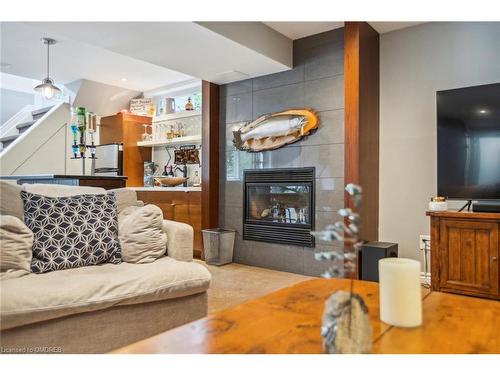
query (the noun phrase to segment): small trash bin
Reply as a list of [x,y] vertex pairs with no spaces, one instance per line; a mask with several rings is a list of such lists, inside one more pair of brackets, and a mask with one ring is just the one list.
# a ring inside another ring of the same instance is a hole
[[235,231],[233,230],[218,228],[211,229],[202,230],[205,260],[207,264],[216,265],[224,265],[232,262],[235,235]]

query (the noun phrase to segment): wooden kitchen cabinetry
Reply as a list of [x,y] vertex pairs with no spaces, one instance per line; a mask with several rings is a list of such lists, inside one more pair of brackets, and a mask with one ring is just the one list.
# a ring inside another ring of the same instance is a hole
[[137,190],[138,200],[142,201],[146,204],[153,204],[161,208],[163,212],[164,219],[177,221],[189,224],[194,228],[194,256],[200,259],[202,248],[201,219],[201,191],[165,191]]
[[125,113],[118,113],[117,115],[102,117],[100,123],[100,144],[119,143],[123,143],[123,175],[128,177],[127,182],[128,187],[144,186],[144,161],[151,161],[151,148],[139,147],[137,142],[142,140],[142,135],[144,132],[144,128],[143,124],[151,124],[151,117],[141,116]]
[[500,214],[494,213],[482,213],[446,211],[442,212],[426,212],[431,218],[431,277],[432,289],[436,291],[448,292],[496,299],[500,299],[499,290],[499,264],[498,260],[500,241],[499,237],[500,219]]

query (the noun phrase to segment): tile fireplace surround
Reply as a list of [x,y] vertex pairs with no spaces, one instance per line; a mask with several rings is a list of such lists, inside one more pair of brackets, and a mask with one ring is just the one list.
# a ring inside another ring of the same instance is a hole
[[[221,86],[220,138],[225,151],[220,153],[220,226],[237,230],[234,253],[234,262],[313,276],[317,276],[328,267],[328,263],[314,261],[315,252],[332,249],[335,245],[316,240],[315,247],[298,246],[243,240],[243,188],[244,170],[253,169],[315,167],[315,228],[319,230],[339,219],[336,211],[343,206],[344,167],[344,96],[343,55],[343,29],[338,29],[294,41],[294,68],[288,71],[237,82]],[[247,121],[251,121],[263,114],[294,108],[310,108],[318,112],[320,123],[318,131],[305,139],[277,150],[257,153],[250,153],[236,150],[232,144],[232,131]]]

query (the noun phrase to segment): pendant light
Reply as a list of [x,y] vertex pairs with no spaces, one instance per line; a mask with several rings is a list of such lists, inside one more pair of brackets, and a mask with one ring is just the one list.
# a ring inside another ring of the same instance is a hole
[[43,43],[47,45],[47,78],[43,79],[42,83],[34,87],[34,90],[40,92],[44,98],[48,99],[52,99],[56,94],[61,92],[61,90],[55,86],[53,80],[49,76],[49,47],[57,42],[53,39],[49,38],[42,38]]

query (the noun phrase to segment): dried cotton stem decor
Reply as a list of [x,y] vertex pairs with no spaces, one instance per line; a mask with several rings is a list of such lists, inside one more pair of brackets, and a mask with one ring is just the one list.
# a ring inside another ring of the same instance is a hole
[[344,219],[326,227],[325,230],[311,233],[319,239],[331,242],[338,241],[344,243],[344,248],[336,251],[323,252],[316,254],[315,258],[320,261],[335,261],[334,265],[327,270],[322,276],[326,278],[336,278],[341,277],[346,273],[351,277],[350,291],[337,291],[326,300],[321,333],[324,339],[324,348],[326,352],[333,354],[340,354],[369,353],[371,349],[372,330],[368,314],[368,310],[364,301],[360,295],[353,293],[354,278],[357,265],[357,255],[362,245],[359,235],[360,227],[360,217],[358,213],[362,203],[362,188],[354,184],[348,184],[345,189],[354,205],[355,211],[348,208],[341,208],[338,212]]

